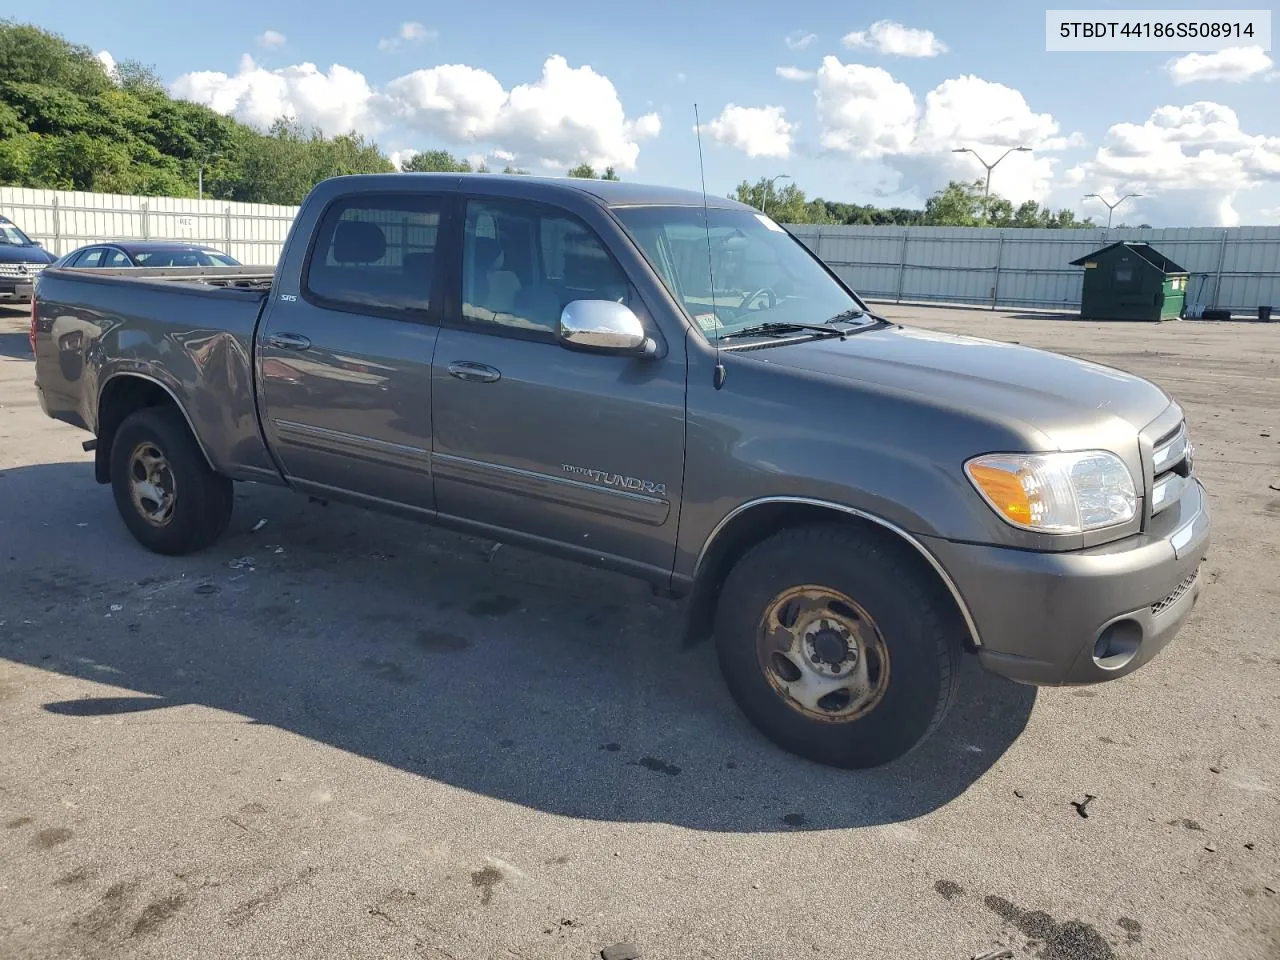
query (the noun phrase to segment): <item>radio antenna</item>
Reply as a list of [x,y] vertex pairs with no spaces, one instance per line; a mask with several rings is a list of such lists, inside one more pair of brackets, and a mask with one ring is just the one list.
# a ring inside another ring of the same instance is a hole
[[719,324],[716,308],[714,270],[705,178],[705,172],[700,131],[700,120],[696,101],[694,105],[695,119],[695,131],[697,140],[706,243],[710,284],[712,319],[712,331],[714,335],[715,361],[713,384],[718,391],[723,385],[726,378],[726,370],[720,359],[719,336],[718,328]]

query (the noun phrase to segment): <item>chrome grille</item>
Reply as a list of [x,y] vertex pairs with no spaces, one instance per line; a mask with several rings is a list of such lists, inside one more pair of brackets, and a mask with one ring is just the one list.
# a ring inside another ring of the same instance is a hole
[[1188,575],[1168,596],[1150,606],[1153,615],[1158,615],[1173,605],[1185,595],[1193,587],[1198,575],[1198,571]]
[[1153,485],[1150,500],[1150,515],[1154,517],[1178,501],[1191,474],[1193,452],[1184,421],[1171,433],[1156,443],[1153,451],[1152,464]]
[[35,277],[40,274],[47,264],[41,263],[0,263],[0,276],[22,279]]

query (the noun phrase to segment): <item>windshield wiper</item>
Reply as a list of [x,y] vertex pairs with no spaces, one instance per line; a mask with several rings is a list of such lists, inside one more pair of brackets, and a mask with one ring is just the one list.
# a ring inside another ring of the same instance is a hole
[[822,337],[838,337],[842,339],[847,335],[847,331],[840,330],[830,326],[791,322],[764,322],[719,335],[720,340],[751,336],[780,335],[793,332],[806,331]]
[[854,307],[841,312],[829,318],[825,323],[830,324],[838,322],[850,321],[862,318],[869,315],[863,309]]

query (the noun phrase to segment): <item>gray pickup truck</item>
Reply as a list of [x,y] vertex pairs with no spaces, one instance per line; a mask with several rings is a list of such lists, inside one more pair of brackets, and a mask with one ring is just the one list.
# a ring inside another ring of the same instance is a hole
[[430,522],[638,576],[687,602],[687,641],[713,633],[727,687],[748,717],[781,747],[826,764],[867,768],[903,755],[936,729],[953,698],[961,655],[973,653],[988,670],[1031,684],[1090,684],[1133,672],[1169,642],[1194,606],[1211,523],[1180,407],[1157,386],[1119,370],[1027,348],[918,330],[882,319],[802,244],[766,216],[736,202],[626,183],[518,177],[402,174],[336,178],[319,184],[303,204],[275,270],[45,270],[37,285],[30,328],[41,404],[48,415],[91,431],[97,481],[110,485],[126,527],[149,550],[180,555],[211,545],[229,524],[233,481],[254,481]]

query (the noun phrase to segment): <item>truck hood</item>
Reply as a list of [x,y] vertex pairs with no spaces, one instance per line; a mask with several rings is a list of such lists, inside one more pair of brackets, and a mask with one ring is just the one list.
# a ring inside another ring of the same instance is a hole
[[24,246],[6,243],[0,243],[0,263],[29,263],[44,264],[51,263],[55,258],[42,248],[34,246]]
[[1153,383],[1119,369],[1019,345],[908,327],[889,326],[856,333],[845,340],[823,339],[749,352],[748,356],[774,364],[903,391],[934,403],[1031,428],[1048,436],[1055,445],[1074,446],[1093,428],[1118,428],[1121,420],[1136,432],[1149,424],[1170,406],[1172,399]]

